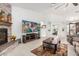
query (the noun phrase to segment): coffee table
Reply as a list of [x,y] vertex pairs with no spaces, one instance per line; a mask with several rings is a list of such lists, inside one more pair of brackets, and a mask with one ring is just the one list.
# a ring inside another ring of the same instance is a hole
[[49,38],[43,41],[43,49],[50,48],[48,49],[53,49],[55,54],[57,50],[57,44],[53,44],[52,42],[54,38]]

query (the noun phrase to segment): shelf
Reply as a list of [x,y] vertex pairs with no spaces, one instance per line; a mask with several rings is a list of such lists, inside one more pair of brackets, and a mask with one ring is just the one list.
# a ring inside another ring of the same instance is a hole
[[0,21],[0,25],[11,26],[13,24],[10,22],[4,21]]

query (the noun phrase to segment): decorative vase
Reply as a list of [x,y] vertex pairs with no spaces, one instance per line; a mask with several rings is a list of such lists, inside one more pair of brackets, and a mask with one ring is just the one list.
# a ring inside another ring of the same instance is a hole
[[15,41],[16,37],[17,36],[11,36],[11,40],[14,41]]
[[4,21],[4,16],[0,15],[0,21]]

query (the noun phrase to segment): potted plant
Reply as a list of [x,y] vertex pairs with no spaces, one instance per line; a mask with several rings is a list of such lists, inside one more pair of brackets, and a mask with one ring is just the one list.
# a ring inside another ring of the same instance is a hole
[[12,35],[11,38],[12,41],[15,41],[16,37],[15,35]]

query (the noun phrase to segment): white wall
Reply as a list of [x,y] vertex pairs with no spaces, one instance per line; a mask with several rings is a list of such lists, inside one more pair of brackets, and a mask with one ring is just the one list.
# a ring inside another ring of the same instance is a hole
[[[66,27],[67,29],[66,24],[66,20],[65,22],[66,17],[64,16],[57,15],[52,13],[50,14],[51,13],[47,14],[49,13],[45,14],[42,14],[35,12],[34,11],[22,8],[12,5],[12,23],[13,21],[12,28],[12,34],[16,35],[18,37],[16,38],[21,38],[22,32],[22,26],[21,26],[22,24],[22,20],[25,20],[37,22],[39,23],[43,22],[45,22],[43,23],[47,25],[45,30],[43,29],[41,29],[41,37],[48,36],[49,36],[53,33],[50,31],[49,33],[48,29],[50,29],[50,27],[49,23],[50,21],[52,25],[57,25],[58,27],[59,34],[61,34],[65,33],[66,34]],[[62,33],[62,27],[64,27],[65,29],[64,33],[63,31]],[[64,21],[63,22],[63,20],[64,20]],[[52,30],[52,29],[51,28],[51,30]]]
[[40,22],[42,19],[41,15],[36,12],[35,12],[31,10],[25,9],[12,5],[12,24],[13,22],[12,27],[12,35],[16,35],[17,38],[21,38],[22,32],[22,20],[26,20],[40,23]]

